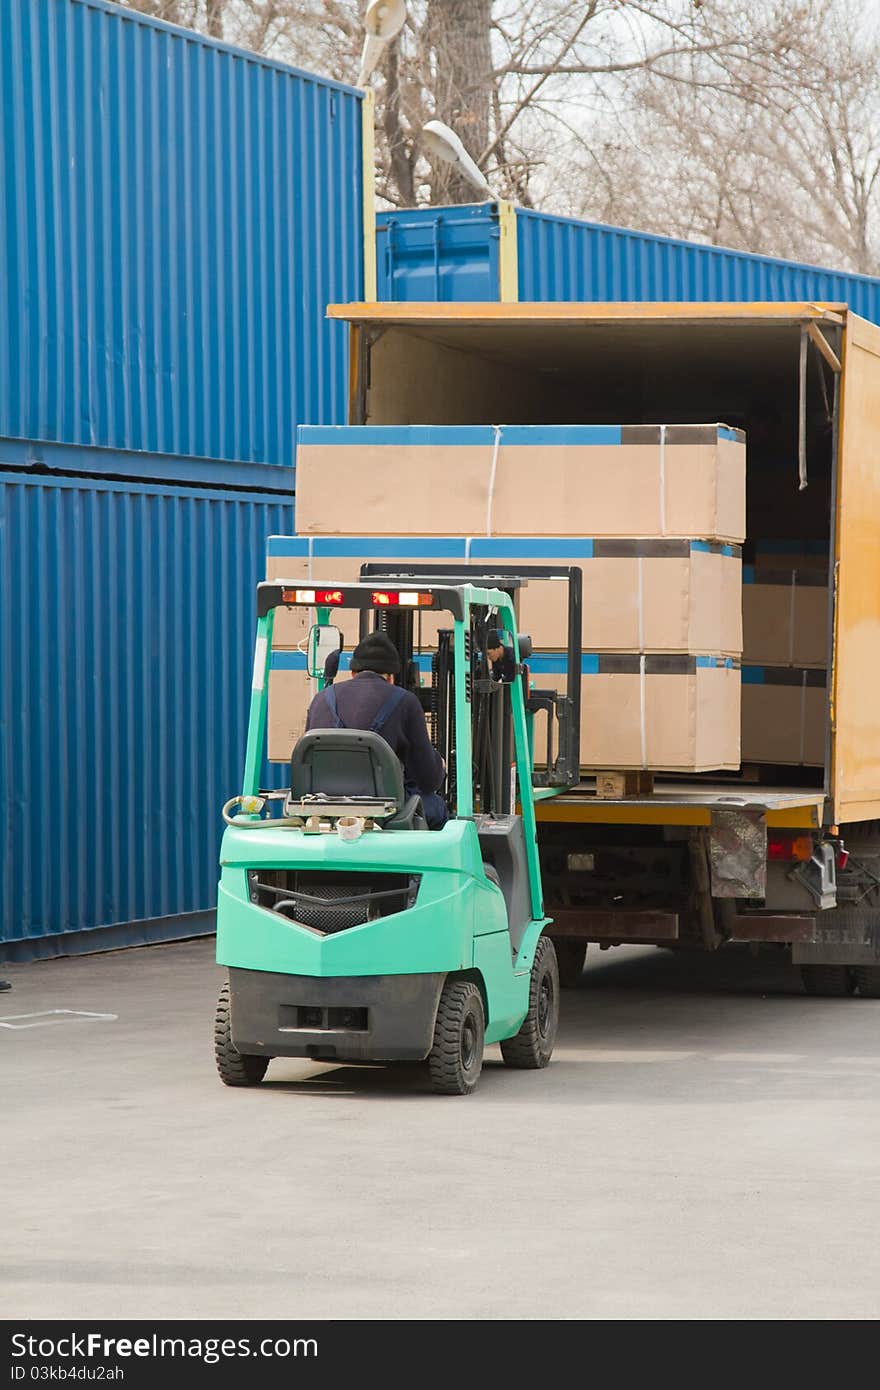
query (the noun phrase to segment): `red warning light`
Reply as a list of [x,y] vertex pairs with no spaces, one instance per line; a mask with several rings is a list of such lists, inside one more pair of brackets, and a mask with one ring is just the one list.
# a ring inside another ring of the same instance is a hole
[[343,591],[338,589],[330,590],[315,590],[315,603],[322,606],[331,605],[342,605],[344,601]]

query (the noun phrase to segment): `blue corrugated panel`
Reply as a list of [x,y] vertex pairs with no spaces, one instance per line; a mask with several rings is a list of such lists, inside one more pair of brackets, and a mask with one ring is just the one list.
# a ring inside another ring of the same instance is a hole
[[517,209],[519,298],[523,301],[670,301],[841,301],[866,318],[880,323],[880,280],[864,276],[618,228]]
[[[841,301],[869,320],[880,323],[880,280],[873,278],[604,225],[517,209],[518,298],[522,301],[598,302],[607,301]],[[379,299],[396,301],[482,301],[499,299],[498,213],[494,203],[450,208],[431,208],[380,215],[377,224]]]
[[346,408],[347,352],[345,327],[324,321],[325,304],[362,296],[361,94],[97,0],[3,0],[0,4],[0,343],[0,435],[199,457],[290,465],[296,423],[343,420]]
[[499,269],[499,229],[497,208],[494,203],[442,208],[426,208],[379,214],[377,218],[377,292],[379,301],[484,301],[498,299]]
[[[200,912],[215,903],[221,804],[240,787],[253,656],[255,593],[269,534],[293,530],[293,505],[253,493],[66,478],[39,478],[0,472],[0,795],[3,799],[0,862],[0,954],[43,954],[71,949],[64,934],[92,932],[111,925]],[[145,939],[136,927],[112,943]]]

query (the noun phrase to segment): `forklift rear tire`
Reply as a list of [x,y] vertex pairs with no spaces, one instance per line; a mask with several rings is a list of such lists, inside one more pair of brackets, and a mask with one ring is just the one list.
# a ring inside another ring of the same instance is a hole
[[215,1019],[215,1059],[220,1079],[225,1085],[233,1087],[256,1086],[263,1080],[270,1059],[264,1056],[240,1053],[233,1045],[231,1034],[230,988],[228,981],[221,988]]
[[475,1089],[481,1073],[484,1047],[485,1017],[480,989],[471,981],[451,979],[444,984],[440,997],[434,1031],[433,1045],[427,1059],[431,1083],[435,1092],[453,1095],[468,1095]]
[[870,965],[855,967],[854,974],[859,995],[863,998],[880,999],[880,966]]
[[500,1044],[504,1062],[507,1066],[518,1069],[537,1069],[546,1067],[551,1058],[557,1033],[559,1014],[559,974],[556,953],[552,939],[542,935],[538,942],[531,973],[528,1013],[518,1033]]
[[587,943],[573,939],[554,939],[561,988],[567,989],[576,987],[582,978],[587,950]]
[[832,965],[802,965],[800,968],[805,991],[808,995],[820,997],[848,997],[854,993],[855,981],[851,967]]

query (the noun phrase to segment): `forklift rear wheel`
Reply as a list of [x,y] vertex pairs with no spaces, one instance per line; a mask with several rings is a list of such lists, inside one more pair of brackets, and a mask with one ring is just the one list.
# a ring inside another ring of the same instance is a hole
[[551,1059],[558,1027],[559,1009],[559,972],[554,944],[550,938],[542,935],[538,943],[531,973],[528,1011],[519,1032],[513,1037],[501,1042],[501,1051],[506,1066],[519,1069],[536,1069],[545,1067]]
[[583,973],[587,948],[587,943],[574,939],[554,939],[561,989],[575,988],[579,983]]
[[439,1094],[469,1095],[476,1087],[482,1068],[485,1026],[485,1018],[482,998],[478,987],[471,981],[451,979],[446,981],[440,996],[435,1026],[433,1045],[428,1057],[429,1074],[433,1089]]
[[852,970],[848,966],[825,965],[801,965],[801,974],[806,993],[813,996],[830,997],[846,997],[853,994],[855,986]]
[[868,965],[870,966],[857,966],[854,971],[855,979],[859,995],[864,998],[880,999],[880,966]]
[[255,1086],[263,1080],[270,1059],[264,1056],[240,1053],[234,1046],[231,1036],[230,988],[228,981],[221,988],[215,1019],[215,1059],[220,1078],[225,1085],[233,1087]]

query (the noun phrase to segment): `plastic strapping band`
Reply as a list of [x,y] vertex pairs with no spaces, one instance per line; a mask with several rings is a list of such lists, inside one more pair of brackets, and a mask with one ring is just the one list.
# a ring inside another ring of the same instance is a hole
[[471,551],[472,537],[465,537],[465,562],[469,564],[471,559]]
[[803,765],[805,759],[806,709],[807,679],[807,671],[803,669],[802,676],[800,720],[800,761]]
[[791,575],[790,594],[789,631],[789,663],[794,665],[795,632],[794,630],[795,620],[796,594],[797,571],[793,570]]
[[492,514],[496,473],[502,435],[504,425],[494,425],[494,445],[488,485],[486,520],[486,534],[488,538],[492,533]]
[[637,559],[638,595],[638,646],[640,651],[643,651],[645,646],[644,633],[644,595],[643,572],[643,558],[640,554]]
[[640,655],[640,727],[641,749],[641,765],[644,770],[647,766],[646,747],[646,657],[644,653]]
[[660,425],[660,455],[659,459],[660,469],[660,523],[661,535],[665,536],[667,532],[666,503],[666,462],[665,458],[666,436],[666,425]]
[[308,541],[308,561],[307,578],[311,583],[313,576],[314,536],[309,536]]

